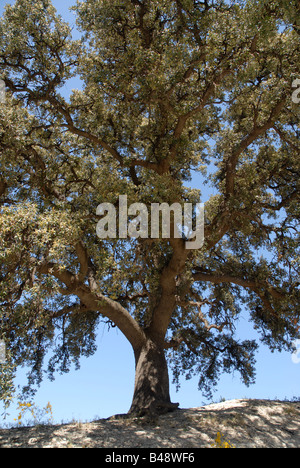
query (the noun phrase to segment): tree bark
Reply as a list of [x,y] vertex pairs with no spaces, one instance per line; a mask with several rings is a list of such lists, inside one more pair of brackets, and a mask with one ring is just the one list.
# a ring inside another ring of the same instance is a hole
[[142,348],[135,352],[136,366],[136,370],[135,385],[133,399],[129,414],[134,414],[138,416],[142,416],[148,414],[160,414],[172,411],[178,408],[179,403],[171,403],[170,397],[168,368],[165,356],[164,349],[149,338]]

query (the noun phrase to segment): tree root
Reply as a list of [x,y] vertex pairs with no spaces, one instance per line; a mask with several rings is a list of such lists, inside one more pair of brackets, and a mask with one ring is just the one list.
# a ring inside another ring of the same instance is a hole
[[174,403],[162,401],[153,401],[148,407],[142,408],[135,408],[129,411],[128,415],[130,416],[137,417],[143,417],[148,416],[150,417],[157,416],[171,412],[176,411],[179,407],[179,403]]

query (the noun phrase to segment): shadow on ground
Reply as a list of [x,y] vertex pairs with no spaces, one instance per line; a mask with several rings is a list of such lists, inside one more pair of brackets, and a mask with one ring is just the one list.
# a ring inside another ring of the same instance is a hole
[[262,400],[233,400],[198,408],[184,409],[151,420],[143,418],[101,420],[90,423],[76,423],[60,426],[38,426],[31,428],[0,430],[0,448],[140,448],[209,448],[214,443],[218,432],[223,434],[224,440],[228,441],[237,448],[300,448],[300,403]]

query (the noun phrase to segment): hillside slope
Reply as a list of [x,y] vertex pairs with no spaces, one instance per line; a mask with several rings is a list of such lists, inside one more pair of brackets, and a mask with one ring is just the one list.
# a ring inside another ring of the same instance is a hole
[[159,417],[154,420],[144,419],[121,419],[114,417],[89,423],[75,423],[57,426],[40,426],[27,428],[0,430],[0,448],[129,448],[200,448],[209,447],[215,441],[218,431],[237,448],[300,448],[300,402],[287,402],[260,400],[233,400],[222,403],[196,408],[179,410]]

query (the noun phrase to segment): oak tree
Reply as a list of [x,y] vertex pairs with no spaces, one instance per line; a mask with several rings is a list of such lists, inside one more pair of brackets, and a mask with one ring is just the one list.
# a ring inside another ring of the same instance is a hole
[[[256,341],[241,341],[234,330],[245,308],[262,339],[272,350],[293,349],[293,340],[299,337],[300,316],[299,293],[299,105],[292,99],[294,79],[299,78],[299,4],[298,0],[84,0],[73,6],[83,38],[73,41],[71,27],[57,14],[50,0],[16,0],[13,6],[7,6],[0,23],[0,79],[5,83],[6,95],[0,106],[0,326],[0,337],[6,344],[8,357],[1,374],[1,397],[9,399],[12,366],[30,365],[29,385],[41,384],[45,356],[51,355],[46,367],[50,378],[95,352],[97,331],[102,320],[120,329],[132,346],[137,366],[131,413],[160,412],[177,408],[170,400],[168,366],[172,368],[176,383],[182,374],[199,376],[199,389],[208,395],[222,373],[237,370],[247,386],[254,381]],[[205,205],[205,244],[200,250],[186,250],[184,241],[171,234],[169,239],[98,239],[96,207],[104,202],[116,205],[120,195],[127,195],[129,203],[199,203],[202,199],[201,188],[193,191],[188,184],[196,170],[215,190]],[[66,95],[65,86],[74,76],[81,79],[81,87]]]

